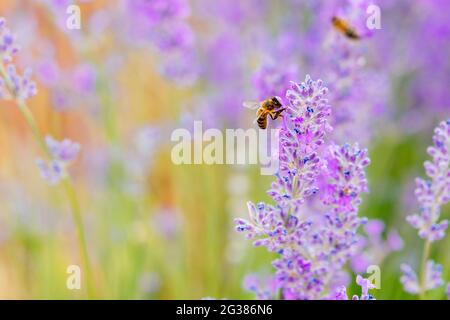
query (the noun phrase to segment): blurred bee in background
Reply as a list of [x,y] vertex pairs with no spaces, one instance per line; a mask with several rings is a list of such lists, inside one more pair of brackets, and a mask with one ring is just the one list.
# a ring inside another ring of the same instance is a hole
[[276,120],[286,108],[282,108],[281,99],[278,97],[272,97],[261,102],[255,101],[247,101],[243,103],[243,106],[252,110],[257,109],[255,122],[253,123],[257,122],[260,129],[266,129],[268,120],[267,117],[270,116],[272,120]]
[[360,37],[354,28],[353,28],[344,20],[333,15],[332,19],[332,23],[336,30],[343,34],[348,38],[353,40],[357,40],[361,38]]

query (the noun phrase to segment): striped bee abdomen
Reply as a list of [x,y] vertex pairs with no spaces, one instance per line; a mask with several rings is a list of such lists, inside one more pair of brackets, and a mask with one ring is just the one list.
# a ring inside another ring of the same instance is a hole
[[262,129],[266,129],[267,125],[267,114],[264,114],[259,117],[257,122],[259,127]]
[[264,129],[266,129],[267,125],[267,113],[265,109],[263,108],[259,108],[257,112],[257,121],[259,128]]

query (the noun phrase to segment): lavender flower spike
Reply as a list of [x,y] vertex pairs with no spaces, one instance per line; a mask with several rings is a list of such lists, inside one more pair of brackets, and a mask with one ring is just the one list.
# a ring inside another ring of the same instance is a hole
[[6,81],[10,83],[9,93],[12,97],[17,99],[20,101],[24,101],[36,95],[37,93],[37,88],[35,83],[31,79],[32,72],[30,68],[28,68],[24,71],[23,75],[18,74],[14,65],[9,64],[6,69],[7,77]]
[[35,83],[31,79],[31,69],[26,69],[23,75],[20,75],[16,70],[15,66],[11,63],[13,57],[18,51],[18,49],[14,42],[14,38],[9,29],[6,28],[4,18],[0,17],[0,93],[0,99],[16,99],[19,101],[24,101],[37,94],[37,88]]
[[303,83],[292,83],[291,88],[285,95],[289,102],[286,119],[280,133],[280,169],[276,180],[272,185],[272,189],[267,192],[275,201],[282,205],[288,205],[291,201],[295,206],[303,203],[307,197],[317,192],[316,178],[320,173],[323,162],[318,156],[318,152],[324,143],[324,138],[327,132],[332,131],[328,119],[331,113],[331,108],[325,96],[329,90],[323,84],[321,80],[313,81],[308,74]]
[[55,160],[51,160],[47,162],[41,159],[37,159],[36,163],[38,167],[42,178],[50,185],[57,185],[64,177],[65,176],[64,169],[59,162]]
[[332,300],[348,300],[348,296],[346,291],[346,287],[345,286],[341,286],[337,288],[335,292]]
[[11,32],[6,26],[6,20],[2,17],[0,17],[0,55],[1,61],[7,63],[11,62],[12,58],[12,56],[16,54],[19,48],[15,45],[14,41],[14,37]]
[[54,158],[62,162],[69,163],[75,159],[80,149],[80,145],[77,143],[75,143],[68,139],[65,139],[60,142],[54,139],[50,136],[46,136],[45,140],[46,144]]
[[449,154],[450,150],[450,119],[441,123],[435,130],[433,141],[434,145],[428,148],[428,154],[432,157],[432,161],[425,161],[424,166],[427,174],[430,179],[426,180],[419,178],[416,181],[417,187],[415,191],[416,196],[421,206],[419,214],[415,214],[407,217],[407,221],[415,228],[419,230],[419,236],[432,242],[442,239],[449,224],[448,220],[438,221],[440,216],[440,209],[442,205],[450,201],[450,158]]
[[358,275],[356,279],[356,283],[361,287],[361,295],[360,300],[372,300],[374,299],[373,296],[368,293],[369,291],[369,289],[373,289],[377,287],[376,286],[372,284],[370,280],[366,279],[359,275]]
[[[426,266],[426,273],[425,290],[431,290],[439,287],[443,285],[442,274],[442,265],[438,264],[431,260],[428,260]],[[418,294],[420,291],[420,286],[417,275],[413,269],[407,264],[401,264],[401,270],[403,274],[400,279],[400,280],[403,285],[406,292],[413,294]]]
[[[276,284],[284,299],[301,299],[344,298],[345,293],[338,282],[341,278],[344,266],[354,253],[357,240],[356,234],[357,228],[365,221],[357,216],[361,193],[368,191],[364,170],[369,163],[366,150],[359,149],[358,145],[330,146],[325,149],[325,135],[331,128],[327,121],[332,110],[325,98],[327,91],[320,80],[314,82],[308,75],[303,83],[293,83],[286,95],[288,102],[286,115],[280,133],[280,166],[276,179],[268,193],[276,203],[274,206],[263,203],[255,204],[248,202],[250,220],[236,219],[237,231],[246,233],[247,238],[254,239],[254,246],[265,246],[270,251],[277,252],[280,256],[271,263],[275,269]],[[323,212],[309,207],[305,202],[314,195],[320,193],[324,208]]]
[[61,141],[58,141],[49,136],[46,136],[45,141],[48,149],[53,159],[47,162],[39,158],[36,162],[40,171],[42,178],[47,181],[51,185],[55,185],[59,183],[67,175],[66,171],[66,167],[75,159],[78,154],[81,146],[77,143],[75,143],[68,139],[65,139]]
[[431,243],[441,239],[445,236],[445,232],[449,224],[448,220],[443,220],[439,222],[441,206],[450,201],[450,119],[440,123],[435,130],[433,138],[433,146],[428,148],[428,154],[432,157],[432,161],[426,161],[424,165],[429,181],[417,177],[415,194],[420,205],[420,213],[408,216],[407,221],[415,228],[419,230],[418,235],[422,238],[426,240],[424,248],[421,266],[421,276],[419,282],[418,277],[414,271],[409,265],[403,264],[401,267],[403,274],[400,280],[407,292],[414,294],[420,294],[421,298],[425,299],[425,292],[443,285],[442,274],[442,266],[428,259]]
[[360,286],[361,288],[361,296],[359,297],[355,294],[352,298],[352,300],[375,300],[375,299],[369,292],[370,289],[374,289],[377,287],[371,283],[369,279],[365,279],[359,275],[356,278],[356,284]]
[[[374,289],[377,287],[368,279],[366,279],[359,275],[357,275],[356,282],[361,288],[361,296],[353,295],[352,300],[375,300],[375,299],[369,292],[370,289]],[[331,299],[336,300],[348,300],[348,298],[345,286],[339,286],[331,296]]]

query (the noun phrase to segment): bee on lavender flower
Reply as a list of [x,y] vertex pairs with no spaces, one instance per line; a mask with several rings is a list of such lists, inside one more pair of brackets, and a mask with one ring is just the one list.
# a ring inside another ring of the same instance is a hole
[[332,23],[335,29],[344,35],[348,38],[353,40],[357,40],[361,38],[360,37],[356,30],[349,25],[348,22],[343,19],[339,18],[340,17],[333,16],[332,19]]
[[269,98],[260,102],[256,101],[244,101],[243,106],[252,110],[257,109],[256,116],[254,123],[258,123],[259,128],[263,129],[267,129],[268,116],[270,116],[272,120],[276,120],[286,108],[284,108],[281,102],[281,98],[274,96],[276,97]]

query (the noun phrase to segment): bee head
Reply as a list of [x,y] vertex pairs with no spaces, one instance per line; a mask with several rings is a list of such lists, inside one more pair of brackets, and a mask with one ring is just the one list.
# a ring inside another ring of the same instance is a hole
[[281,99],[280,97],[276,96],[272,98],[272,102],[275,106],[280,107],[282,106]]

